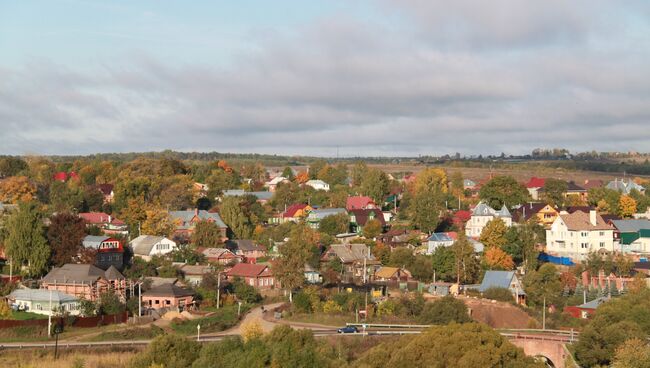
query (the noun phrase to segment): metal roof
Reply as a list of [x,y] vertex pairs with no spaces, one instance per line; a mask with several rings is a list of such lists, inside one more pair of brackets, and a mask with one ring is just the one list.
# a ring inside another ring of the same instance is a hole
[[50,301],[50,294],[52,298],[52,302],[60,303],[63,302],[73,302],[78,300],[77,298],[71,295],[62,292],[57,290],[37,289],[17,289],[12,292],[8,297],[13,300],[34,301]]

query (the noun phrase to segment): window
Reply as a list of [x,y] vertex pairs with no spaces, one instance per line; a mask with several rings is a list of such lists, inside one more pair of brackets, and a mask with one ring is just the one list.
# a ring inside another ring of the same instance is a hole
[[252,279],[249,279],[249,285],[254,286],[254,279],[250,278]]
[[600,237],[601,236],[604,236],[606,234],[604,233],[606,232],[603,231],[599,232]]
[[170,305],[171,303],[171,301],[170,300],[166,300],[165,303],[166,305]]
[[581,232],[581,236],[583,237],[587,237],[588,236],[588,232]]
[[42,310],[42,308],[41,304],[36,304],[36,310]]
[[599,244],[601,248],[605,247],[605,242],[600,242]]
[[581,248],[584,249],[588,249],[589,247],[589,243],[581,243]]

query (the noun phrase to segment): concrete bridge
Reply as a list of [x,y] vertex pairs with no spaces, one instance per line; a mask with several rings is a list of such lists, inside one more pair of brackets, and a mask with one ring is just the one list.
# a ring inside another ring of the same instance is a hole
[[526,355],[543,358],[549,366],[559,368],[572,367],[573,359],[566,348],[566,344],[572,343],[577,339],[577,335],[572,332],[567,331],[531,330],[522,330],[518,331],[504,331],[500,333],[508,338],[511,343],[523,349]]

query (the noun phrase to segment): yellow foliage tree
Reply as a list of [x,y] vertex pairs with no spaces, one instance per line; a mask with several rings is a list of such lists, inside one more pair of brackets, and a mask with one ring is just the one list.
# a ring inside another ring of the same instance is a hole
[[1,181],[0,182],[0,202],[10,203],[14,204],[21,201],[26,202],[30,201],[35,198],[36,192],[36,187],[31,183],[27,177],[23,176],[14,176]]
[[150,208],[145,211],[146,215],[146,218],[142,224],[141,233],[143,234],[150,235],[163,236],[170,237],[174,230],[175,226],[170,217],[168,212],[164,210],[157,208]]
[[507,241],[505,235],[508,229],[504,221],[499,218],[495,218],[487,223],[483,229],[480,236],[480,241],[488,248],[492,247],[496,247],[500,248],[504,246]]
[[323,304],[323,312],[329,314],[341,313],[342,312],[342,308],[339,304],[332,300],[330,300]]
[[489,267],[491,269],[510,270],[514,269],[514,262],[511,256],[499,248],[495,247],[489,247],[485,253],[484,258],[485,262]]
[[295,182],[299,184],[303,184],[307,182],[309,179],[309,174],[306,172],[301,172],[297,174],[295,178]]
[[12,314],[11,308],[9,306],[5,301],[1,300],[0,301],[0,319],[10,319]]
[[616,349],[616,354],[611,367],[618,368],[650,368],[650,347],[647,342],[637,338],[633,338],[626,341]]
[[609,204],[605,199],[602,199],[597,202],[597,210],[598,212],[609,213],[611,212],[611,208]]
[[620,196],[619,205],[619,213],[621,217],[628,218],[633,216],[637,211],[637,204],[636,200],[631,197],[627,195]]
[[256,319],[243,323],[241,327],[241,335],[244,342],[259,338],[264,335],[263,329],[261,323],[259,319]]
[[448,192],[448,180],[446,172],[444,170],[436,168],[430,168],[422,171],[418,173],[415,181],[414,190],[417,193],[424,191],[428,191],[432,190],[439,191],[446,193]]

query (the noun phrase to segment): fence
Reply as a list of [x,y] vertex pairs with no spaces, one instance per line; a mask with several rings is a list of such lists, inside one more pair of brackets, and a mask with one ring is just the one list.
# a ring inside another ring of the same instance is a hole
[[[67,326],[83,328],[88,328],[121,323],[126,323],[128,320],[128,312],[124,312],[118,314],[89,317],[78,317],[74,316],[64,317],[56,317],[52,318],[52,324],[58,324],[62,323]],[[48,319],[37,319],[35,320],[0,320],[0,329],[5,329],[9,328],[35,326],[48,326]]]

